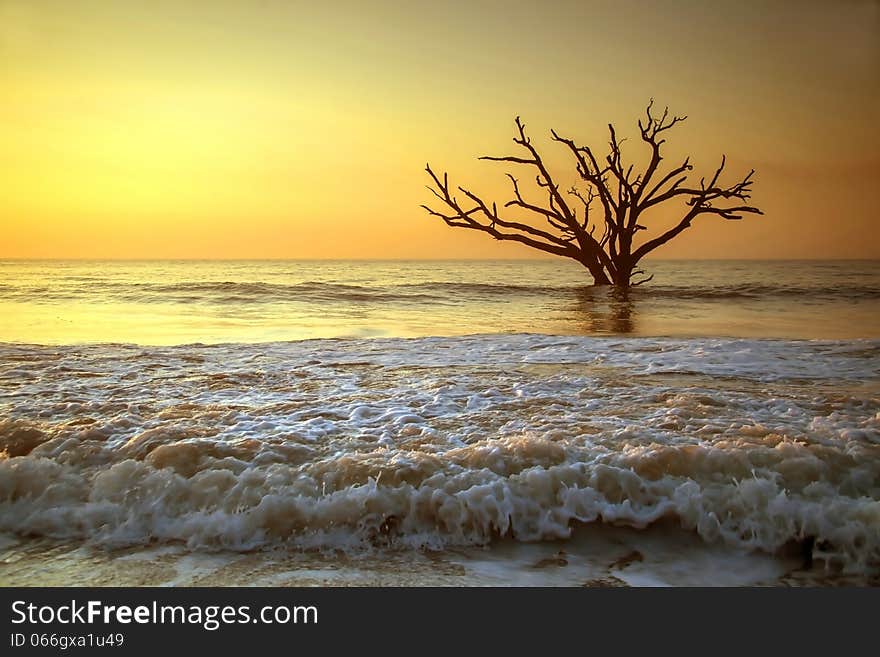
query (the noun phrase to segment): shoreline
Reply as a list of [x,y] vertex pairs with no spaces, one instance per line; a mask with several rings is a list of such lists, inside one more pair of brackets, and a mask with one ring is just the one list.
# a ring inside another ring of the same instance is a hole
[[817,561],[808,567],[801,556],[793,553],[773,555],[702,542],[695,534],[669,524],[640,529],[599,524],[580,526],[569,539],[529,543],[504,538],[488,545],[437,550],[399,550],[377,549],[359,553],[296,551],[279,548],[246,552],[190,550],[180,544],[161,544],[112,550],[50,539],[0,535],[0,586],[97,586],[182,587],[205,586],[260,586],[281,587],[338,586],[391,587],[408,586],[621,587],[880,586],[880,569],[862,573],[848,573],[829,568]]

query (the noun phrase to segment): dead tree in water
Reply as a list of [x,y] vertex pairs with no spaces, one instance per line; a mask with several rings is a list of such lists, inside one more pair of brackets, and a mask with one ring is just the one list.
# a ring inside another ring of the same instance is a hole
[[[483,231],[498,240],[514,241],[551,254],[574,259],[588,269],[595,285],[611,285],[626,288],[648,282],[652,277],[633,280],[644,273],[636,267],[642,258],[689,228],[696,216],[710,214],[729,220],[739,220],[744,213],[763,214],[749,204],[754,169],[736,184],[725,186],[719,182],[727,160],[722,156],[720,165],[710,179],[700,178],[699,186],[688,184],[692,167],[689,157],[665,174],[659,174],[664,133],[687,118],[670,115],[667,107],[660,116],[654,116],[652,99],[638,125],[641,138],[650,150],[650,159],[642,172],[634,172],[634,165],[625,163],[621,151],[621,141],[610,123],[609,153],[601,160],[589,146],[581,146],[551,130],[553,140],[565,146],[573,158],[583,188],[573,187],[563,192],[528,136],[520,117],[515,118],[518,135],[512,140],[524,151],[522,156],[480,157],[485,160],[515,163],[534,169],[536,184],[546,192],[547,199],[544,203],[529,201],[522,195],[519,179],[508,173],[514,197],[503,204],[502,208],[517,208],[530,218],[522,221],[501,217],[496,202],[488,202],[472,191],[460,186],[456,190],[463,196],[460,200],[450,186],[447,174],[437,175],[428,164],[426,170],[434,184],[427,187],[443,205],[442,211],[423,205],[427,212],[444,220],[449,226]],[[652,208],[673,200],[684,201],[683,216],[670,228],[657,236],[636,242],[639,231],[647,231],[644,216]]]

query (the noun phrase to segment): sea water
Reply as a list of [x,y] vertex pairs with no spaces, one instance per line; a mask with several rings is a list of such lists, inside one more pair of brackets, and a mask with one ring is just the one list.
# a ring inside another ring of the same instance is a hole
[[[131,558],[176,549],[176,559],[230,559],[229,555],[338,556],[393,555],[417,571],[424,554],[437,554],[450,572],[465,568],[458,583],[511,581],[529,583],[605,581],[586,574],[598,554],[621,582],[694,583],[686,567],[669,570],[683,545],[694,568],[706,550],[732,563],[746,555],[779,560],[796,553],[802,565],[871,580],[880,564],[880,265],[870,262],[651,262],[654,280],[626,295],[589,287],[581,269],[552,261],[460,262],[1,262],[0,268],[0,527],[8,547],[0,578],[17,583],[28,562],[59,547],[75,565],[56,584],[82,573],[83,548]],[[698,583],[726,582],[723,573],[709,569]],[[413,583],[433,582],[433,566]],[[629,546],[612,560],[612,545]]]

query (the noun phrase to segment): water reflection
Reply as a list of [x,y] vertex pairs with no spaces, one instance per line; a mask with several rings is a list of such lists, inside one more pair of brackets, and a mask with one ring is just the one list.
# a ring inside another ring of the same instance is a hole
[[83,342],[119,342],[145,344],[229,343],[373,336],[408,337],[529,332],[553,334],[847,339],[880,337],[880,263],[652,262],[653,283],[625,292],[587,285],[582,273],[556,261],[378,262],[41,262],[0,260],[0,341],[63,344]]
[[588,334],[603,333],[614,333],[621,334],[632,333],[637,330],[637,314],[634,300],[630,291],[604,287],[585,287],[575,290],[575,302],[573,306],[572,319],[583,332]]

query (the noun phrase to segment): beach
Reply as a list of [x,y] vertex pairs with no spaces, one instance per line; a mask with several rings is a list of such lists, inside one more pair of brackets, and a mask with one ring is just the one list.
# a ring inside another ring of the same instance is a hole
[[380,263],[238,262],[30,263],[3,261],[0,291],[0,438],[5,455],[0,462],[0,579],[4,584],[191,585],[542,585],[559,586],[876,584],[880,565],[880,268],[875,262],[657,262],[658,282],[622,297],[580,284],[577,269],[545,261]]

